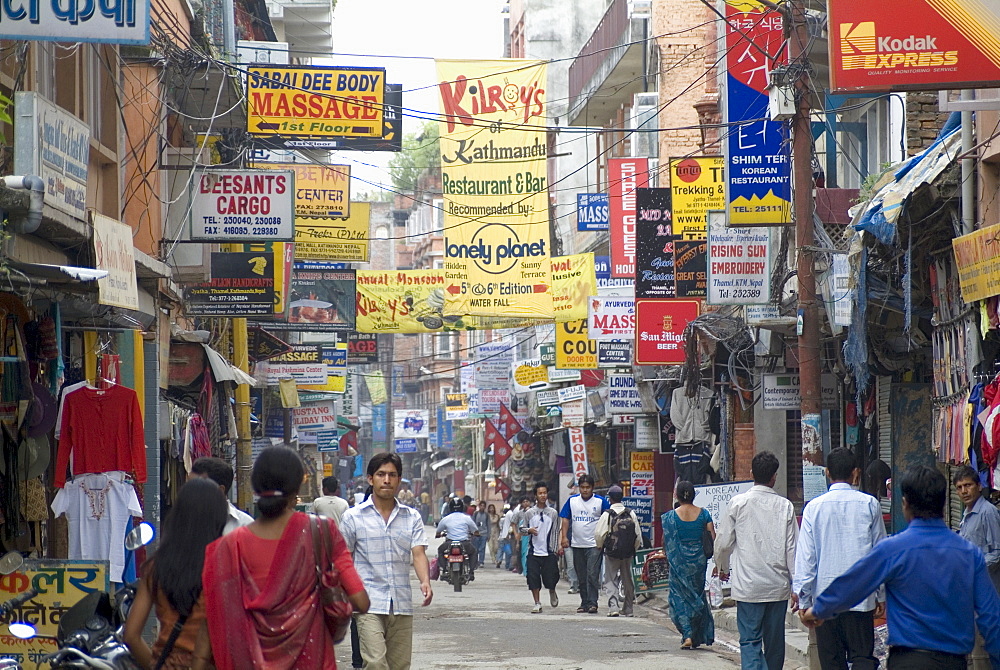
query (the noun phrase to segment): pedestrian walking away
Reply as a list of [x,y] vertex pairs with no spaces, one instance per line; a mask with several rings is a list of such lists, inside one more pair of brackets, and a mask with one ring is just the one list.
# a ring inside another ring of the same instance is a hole
[[512,570],[511,566],[512,554],[511,546],[512,536],[511,519],[514,512],[505,505],[503,514],[500,519],[499,540],[499,554],[497,558],[497,568],[501,567],[501,562],[506,570]]
[[669,566],[669,601],[671,618],[682,639],[681,649],[694,649],[702,645],[714,644],[714,621],[705,591],[705,580],[708,556],[705,549],[704,536],[706,531],[714,542],[715,532],[711,516],[708,511],[693,504],[695,493],[694,485],[687,481],[680,481],[675,488],[679,506],[661,516],[664,546]]
[[398,454],[381,452],[374,455],[368,463],[367,474],[372,490],[371,498],[345,513],[342,528],[345,540],[372,601],[369,613],[356,615],[363,663],[365,670],[407,670],[411,667],[413,624],[413,612],[409,573],[411,563],[418,579],[425,607],[431,603],[433,595],[426,552],[427,544],[422,519],[417,511],[398,502],[395,497],[401,484],[402,462]]
[[[602,551],[605,563],[605,579],[613,584],[615,579],[619,580],[624,599],[614,598],[617,605],[609,609],[608,616],[615,617],[621,615],[632,617],[635,596],[632,575],[632,564],[636,553],[643,543],[639,521],[635,511],[628,508],[623,504],[623,489],[616,485],[609,488],[608,493],[610,508],[602,514],[595,532],[596,547]],[[613,592],[619,593],[616,587]]]
[[475,513],[472,514],[472,518],[478,529],[478,533],[473,539],[473,544],[476,550],[475,565],[477,568],[485,564],[486,548],[490,533],[489,517],[485,502],[481,500],[477,502]]
[[1000,652],[1000,599],[989,578],[982,551],[949,529],[943,519],[947,497],[947,480],[935,468],[916,466],[906,471],[900,481],[903,513],[908,525],[905,530],[876,544],[874,548],[829,585],[802,616],[803,622],[811,626],[827,625],[824,621],[848,609],[884,584],[885,588],[889,651],[888,670],[964,670],[974,645],[976,627],[982,635],[987,652],[994,655]]
[[242,526],[248,525],[254,521],[253,517],[239,509],[228,500],[230,490],[234,480],[234,470],[227,462],[220,458],[210,457],[202,457],[195,460],[192,464],[191,471],[188,476],[189,480],[195,478],[206,478],[216,483],[222,491],[227,500],[228,510],[228,519],[223,534],[227,534]]
[[[793,590],[798,596],[800,613],[811,607],[816,596],[886,537],[880,504],[876,498],[853,488],[860,482],[861,472],[856,454],[850,448],[842,447],[831,451],[827,458],[827,476],[831,483],[828,492],[810,501],[804,509],[798,539],[793,584]],[[817,649],[821,670],[841,670],[850,666],[853,670],[875,670],[879,664],[874,655],[874,619],[884,615],[884,591],[880,589],[825,625],[816,629]]]
[[540,594],[543,585],[549,592],[549,603],[552,608],[557,607],[559,603],[556,587],[559,580],[558,555],[563,551],[559,546],[559,518],[557,512],[547,504],[548,486],[542,482],[535,486],[536,505],[525,511],[523,516],[526,527],[526,533],[530,541],[530,551],[527,559],[526,582],[535,601],[531,613],[540,613],[542,609]]
[[797,597],[791,590],[798,527],[792,503],[774,491],[779,465],[777,457],[769,451],[761,451],[752,458],[751,467],[754,485],[748,492],[734,496],[717,532],[714,553],[718,574],[724,582],[730,578],[730,558],[735,564],[731,584],[733,597],[737,604],[737,624],[740,641],[741,667],[745,670],[781,670],[784,663],[785,647],[785,615],[791,598],[793,611],[797,611]]
[[339,525],[343,515],[349,507],[348,502],[340,496],[340,486],[336,477],[330,476],[322,479],[322,485],[323,495],[317,498],[312,502],[310,510],[313,514],[317,514],[334,520]]
[[[198,637],[192,667],[198,670],[214,666],[220,670],[273,669],[295,667],[335,670],[334,641],[328,629],[317,581],[317,562],[314,540],[315,517],[294,510],[306,470],[296,451],[285,447],[267,447],[258,455],[251,473],[251,484],[258,499],[259,519],[210,544],[205,554],[203,575],[208,635]],[[329,534],[330,565],[321,566],[333,585],[342,587],[356,612],[366,612],[370,601],[340,531],[332,520],[320,520],[324,525],[321,535]]]
[[494,504],[487,505],[488,525],[488,546],[492,561],[496,564],[496,568],[500,566],[499,542],[500,528],[500,516],[496,513],[496,508]]
[[514,559],[516,567],[515,571],[519,574],[525,574],[526,564],[526,556],[527,536],[522,533],[523,519],[523,514],[531,505],[530,499],[526,496],[521,496],[519,500],[519,505],[515,510],[511,518],[512,530],[514,534],[514,541],[512,549],[514,554]]
[[[577,609],[578,613],[597,613],[600,584],[601,550],[597,548],[595,539],[597,524],[603,512],[609,508],[607,500],[600,496],[594,495],[594,479],[588,475],[582,475],[578,480],[580,494],[569,497],[560,512],[561,526],[560,546],[565,549],[571,547],[575,556],[573,560],[580,586],[581,606]],[[572,531],[572,544],[567,534]]]

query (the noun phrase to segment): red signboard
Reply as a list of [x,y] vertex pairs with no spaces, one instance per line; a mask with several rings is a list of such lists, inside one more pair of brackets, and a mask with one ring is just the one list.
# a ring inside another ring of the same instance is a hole
[[648,159],[644,158],[608,159],[609,209],[610,229],[611,277],[635,277],[636,227],[636,189],[648,187],[649,180]]
[[641,299],[636,301],[635,363],[641,365],[664,365],[679,364],[685,362],[685,350],[683,333],[689,322],[700,315],[701,302],[697,300],[659,299]]
[[898,3],[863,0],[828,0],[831,87],[835,92],[948,89],[994,87],[1000,78],[1000,35],[996,29],[997,13],[996,1],[988,0],[912,0],[906,3],[904,12]]

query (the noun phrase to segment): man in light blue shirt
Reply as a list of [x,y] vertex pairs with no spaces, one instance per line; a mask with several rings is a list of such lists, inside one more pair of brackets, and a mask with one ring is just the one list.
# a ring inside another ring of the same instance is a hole
[[[831,482],[829,491],[809,502],[804,509],[798,537],[794,575],[792,583],[793,592],[798,595],[800,612],[811,607],[815,598],[831,583],[886,536],[880,505],[876,498],[852,488],[860,479],[861,471],[853,450],[843,447],[832,450],[827,458],[827,475]],[[871,594],[855,606],[816,630],[817,648],[821,670],[841,670],[848,666],[856,670],[874,670],[879,666],[874,654],[874,621],[876,610],[876,594]]]
[[444,554],[450,541],[458,541],[462,543],[463,548],[469,559],[468,565],[470,577],[470,582],[474,577],[474,570],[476,566],[476,550],[471,539],[479,535],[478,527],[469,515],[465,513],[465,506],[463,501],[459,499],[452,499],[449,504],[450,513],[445,516],[439,523],[437,527],[436,537],[446,537],[446,541],[442,542],[439,548],[439,565],[444,566]]

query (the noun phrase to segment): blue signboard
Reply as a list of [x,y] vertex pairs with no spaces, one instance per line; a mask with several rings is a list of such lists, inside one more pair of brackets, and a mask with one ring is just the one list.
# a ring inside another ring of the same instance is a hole
[[641,496],[633,497],[631,496],[623,498],[622,502],[628,508],[635,512],[640,524],[643,536],[647,539],[651,541],[652,535],[653,511],[653,497]]
[[588,194],[582,193],[577,195],[577,227],[578,231],[590,231],[609,230],[609,201],[608,194],[604,193]]
[[416,453],[417,449],[417,439],[415,438],[394,439],[396,453]]
[[615,278],[611,277],[611,265],[609,256],[595,256],[595,271],[598,288],[629,288],[634,286],[634,279],[630,277],[621,277]]
[[372,406],[372,433],[374,442],[385,443],[386,437],[386,421],[387,413],[385,404],[380,404]]
[[443,407],[439,406],[436,411],[436,449],[449,450],[453,448],[452,441],[453,432],[452,431],[452,421],[446,420],[445,415],[445,411]]
[[267,417],[264,424],[264,436],[270,438],[284,438],[284,421],[283,412],[272,410]]
[[317,450],[320,452],[338,452],[340,438],[339,431],[333,430],[331,431],[319,431],[316,433],[317,443]]

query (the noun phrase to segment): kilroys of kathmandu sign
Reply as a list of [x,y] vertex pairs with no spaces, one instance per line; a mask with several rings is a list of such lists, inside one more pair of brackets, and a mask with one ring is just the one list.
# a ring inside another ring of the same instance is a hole
[[522,60],[470,61],[438,60],[437,67],[441,120],[440,127],[444,213],[446,298],[444,315],[508,316],[551,319],[553,315],[549,258],[550,253],[545,123],[546,97],[546,64]]

